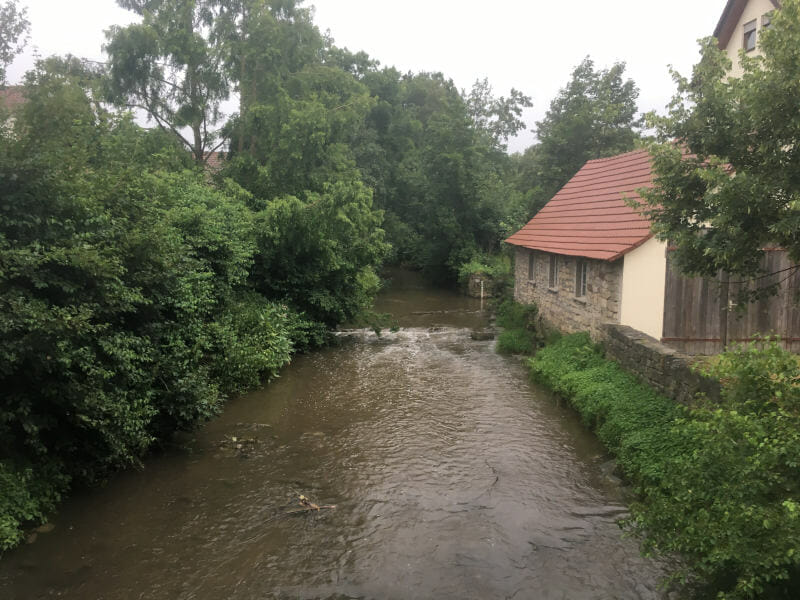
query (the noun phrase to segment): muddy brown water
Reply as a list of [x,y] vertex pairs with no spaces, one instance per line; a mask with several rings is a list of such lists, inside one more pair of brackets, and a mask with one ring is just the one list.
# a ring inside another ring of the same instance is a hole
[[[606,459],[600,445],[569,410],[559,406],[548,392],[529,383],[524,365],[517,359],[496,355],[492,341],[472,341],[470,331],[488,324],[478,301],[426,287],[414,276],[395,273],[395,285],[379,299],[378,310],[393,312],[404,329],[380,336],[357,331],[341,346],[297,358],[271,386],[231,402],[223,415],[186,441],[185,447],[148,461],[143,470],[120,474],[104,487],[72,497],[53,520],[54,529],[0,559],[0,598],[7,600],[43,598],[105,599],[310,599],[314,598],[435,599],[658,599],[659,565],[639,557],[636,541],[624,537],[615,521],[626,512],[621,488],[599,468]],[[294,513],[299,495],[337,508],[304,514]]]

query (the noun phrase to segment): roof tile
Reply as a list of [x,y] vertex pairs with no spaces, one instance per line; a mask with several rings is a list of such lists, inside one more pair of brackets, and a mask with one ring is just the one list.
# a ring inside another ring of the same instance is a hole
[[552,253],[614,261],[651,238],[650,222],[626,203],[626,199],[639,199],[638,189],[652,187],[653,178],[650,156],[647,150],[639,150],[612,157],[588,161],[584,166],[527,225],[506,240],[509,244]]

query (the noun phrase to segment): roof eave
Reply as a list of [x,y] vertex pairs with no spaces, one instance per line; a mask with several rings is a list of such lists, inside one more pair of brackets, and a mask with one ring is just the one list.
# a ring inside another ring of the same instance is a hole
[[510,240],[510,237],[502,242],[519,247],[562,256],[579,257],[594,260],[600,260],[606,262],[614,262],[618,260],[641,246],[654,237],[653,233],[649,233],[648,235],[643,237],[638,241],[636,243],[632,244],[624,250],[615,254],[608,258],[600,259],[580,254],[569,254],[554,252],[551,250],[533,247],[519,242]]
[[613,262],[621,258],[640,247],[654,237],[654,233],[650,233],[634,244],[630,246],[630,247],[611,258],[607,259],[607,262]]
[[[713,35],[718,41],[718,47],[723,50],[726,48],[733,34],[734,29],[749,0],[728,0],[728,1],[715,29]],[[779,0],[771,0],[771,2],[776,9],[780,9],[780,4]]]

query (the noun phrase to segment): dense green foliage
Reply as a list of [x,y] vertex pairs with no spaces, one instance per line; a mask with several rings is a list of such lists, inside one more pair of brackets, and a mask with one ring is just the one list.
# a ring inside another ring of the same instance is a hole
[[477,254],[469,261],[461,265],[458,270],[458,280],[463,286],[467,286],[472,275],[483,275],[491,289],[486,290],[492,297],[504,299],[513,293],[514,280],[513,265],[513,259],[510,253],[501,253],[497,254]]
[[297,197],[257,198],[230,179],[215,188],[170,133],[139,129],[126,114],[107,113],[96,100],[100,74],[75,60],[48,59],[27,75],[26,102],[11,128],[3,128],[0,149],[0,381],[0,476],[4,491],[0,505],[0,549],[19,542],[21,524],[44,516],[70,485],[96,482],[122,466],[134,464],[153,446],[176,430],[189,429],[218,412],[228,395],[248,389],[274,377],[295,350],[324,344],[328,329],[368,307],[379,283],[375,270],[386,250],[378,212],[372,210],[370,191],[356,179],[340,179]]
[[387,236],[394,248],[393,260],[424,269],[434,275],[455,281],[458,268],[478,254],[498,251],[501,240],[521,225],[527,212],[522,203],[522,195],[508,183],[510,161],[503,142],[523,126],[518,117],[521,108],[530,104],[528,98],[513,90],[510,98],[494,98],[486,82],[478,82],[469,95],[459,92],[452,83],[440,74],[401,75],[394,69],[368,70],[360,79],[376,100],[356,145],[356,159],[367,183],[375,189],[377,205],[385,211]]
[[748,279],[760,275],[761,248],[777,245],[788,250],[793,261],[800,262],[800,245],[797,234],[800,229],[800,153],[797,142],[800,131],[798,82],[800,78],[800,1],[787,0],[773,16],[770,28],[759,32],[759,47],[764,56],[740,56],[744,74],[739,78],[726,78],[731,61],[712,38],[702,41],[702,58],[689,79],[674,73],[678,89],[667,117],[652,117],[660,142],[652,148],[658,185],[642,195],[650,204],[648,213],[660,238],[670,240],[677,248],[674,257],[684,273],[714,277],[721,269]]
[[650,552],[681,557],[685,565],[674,574],[697,585],[701,595],[715,594],[721,598],[795,598],[800,588],[800,371],[795,357],[774,343],[737,348],[723,355],[707,372],[723,383],[722,403],[706,401],[686,410],[654,392],[602,356],[585,334],[568,336],[539,352],[531,362],[533,377],[568,399],[618,459],[621,468],[634,484],[640,500],[633,505],[629,524]]
[[537,323],[538,307],[534,304],[523,305],[517,303],[510,299],[505,299],[497,308],[496,314],[497,318],[497,325],[503,329],[498,338],[496,348],[498,352],[505,354],[513,354],[532,355],[541,343],[542,336]]

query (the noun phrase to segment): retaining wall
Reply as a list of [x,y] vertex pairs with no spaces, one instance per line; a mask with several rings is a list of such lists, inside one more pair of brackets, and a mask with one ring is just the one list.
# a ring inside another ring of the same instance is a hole
[[688,405],[697,393],[704,393],[711,399],[720,399],[720,386],[718,381],[703,376],[690,370],[691,357],[661,343],[657,340],[628,326],[616,324],[605,324],[600,326],[601,338],[607,357],[613,359],[628,371],[638,376],[645,382],[679,403]]

